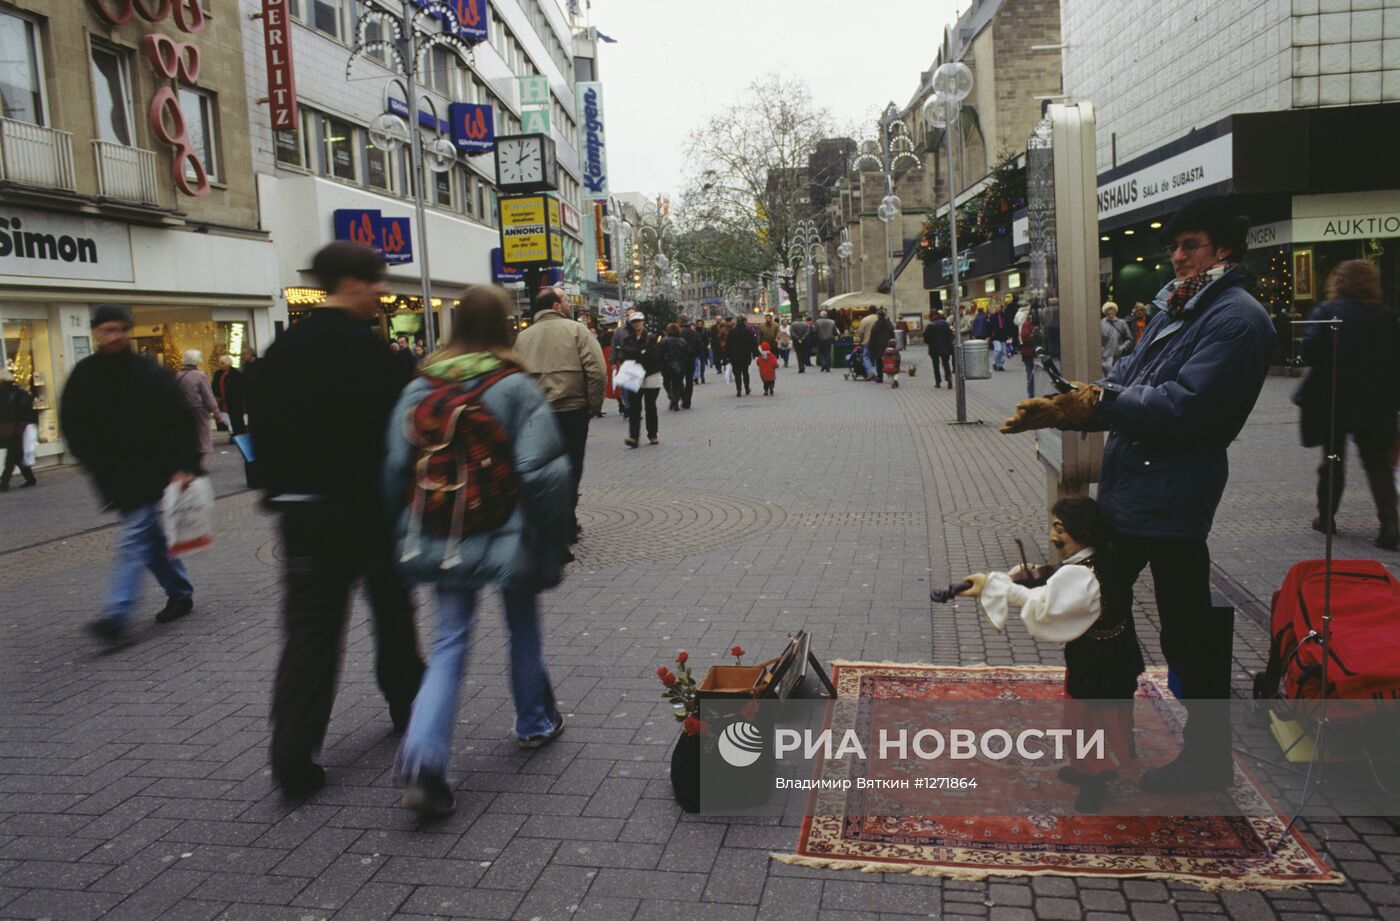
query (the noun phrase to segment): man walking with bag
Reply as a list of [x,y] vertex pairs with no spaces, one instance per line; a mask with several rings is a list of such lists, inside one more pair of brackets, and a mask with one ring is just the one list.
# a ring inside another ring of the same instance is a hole
[[564,439],[572,470],[570,501],[566,522],[566,534],[571,544],[581,537],[576,512],[590,419],[602,409],[606,370],[596,337],[583,324],[573,321],[573,308],[560,288],[550,287],[541,291],[534,301],[535,312],[532,324],[518,335],[516,349],[525,366],[544,392]]
[[313,257],[311,271],[328,295],[308,316],[281,335],[260,361],[255,396],[259,411],[252,421],[252,433],[268,505],[280,514],[280,532],[285,559],[282,651],[273,692],[271,760],[274,780],[288,797],[306,796],[324,785],[325,772],[313,759],[324,740],[335,696],[351,589],[361,577],[366,581],[377,645],[376,672],[396,732],[404,728],[425,667],[418,653],[412,598],[393,565],[391,528],[379,493],[389,415],[407,379],[405,366],[364,323],[379,313],[386,264],[377,250],[341,241],[325,247]]
[[167,604],[155,617],[162,624],[191,613],[193,588],[182,562],[170,558],[159,506],[169,483],[188,486],[198,468],[197,441],[192,414],[170,374],[130,349],[132,314],[124,304],[102,304],[92,314],[91,329],[97,351],[79,362],[70,376],[61,400],[60,422],[69,450],[87,467],[105,504],[121,513],[121,528],[117,553],[102,616],[88,626],[91,632],[113,646],[126,639],[126,627],[139,597],[141,568],[149,569],[167,595]]

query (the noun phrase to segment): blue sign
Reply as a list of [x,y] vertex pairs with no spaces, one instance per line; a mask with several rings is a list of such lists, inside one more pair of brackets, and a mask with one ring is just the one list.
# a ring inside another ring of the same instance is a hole
[[[489,37],[486,9],[487,0],[445,0],[445,5],[452,9],[458,21],[457,36],[470,44],[474,44],[486,41]],[[432,0],[413,0],[416,6],[425,7]]]
[[333,212],[335,240],[347,241],[380,249],[382,214],[379,210],[356,209],[338,209]]
[[578,109],[578,123],[583,133],[583,142],[581,146],[583,183],[585,189],[589,194],[585,198],[595,200],[608,198],[608,187],[606,157],[606,146],[603,109],[602,84],[598,82],[578,82],[576,86]]
[[483,104],[461,103],[450,103],[449,110],[450,136],[459,151],[469,154],[489,152],[494,149],[494,114],[492,106]]
[[497,284],[506,284],[523,281],[525,273],[523,269],[504,266],[502,251],[500,247],[491,249],[491,268],[493,281]]
[[411,227],[410,219],[406,217],[383,217],[381,211],[372,209],[337,209],[333,213],[335,239],[357,243],[377,249],[383,253],[387,264],[398,265],[413,262]]
[[[432,112],[420,109],[418,113],[418,120],[421,127],[444,133],[448,132],[449,126],[447,122],[435,118]],[[404,118],[408,118],[409,112],[407,104],[401,100],[390,97],[387,104],[388,111]]]
[[413,260],[411,225],[409,217],[390,217],[381,219],[380,247],[384,254],[386,263],[390,265],[410,264]]

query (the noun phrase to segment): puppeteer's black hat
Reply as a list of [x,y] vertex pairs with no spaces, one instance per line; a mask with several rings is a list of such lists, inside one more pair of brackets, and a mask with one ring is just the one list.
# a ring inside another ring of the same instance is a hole
[[90,322],[90,327],[95,328],[105,323],[116,321],[124,323],[128,327],[133,325],[133,317],[130,309],[127,305],[112,303],[104,303],[96,306],[93,311]]

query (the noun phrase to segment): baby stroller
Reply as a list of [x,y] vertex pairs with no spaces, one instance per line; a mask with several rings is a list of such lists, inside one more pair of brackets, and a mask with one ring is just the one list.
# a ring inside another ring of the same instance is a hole
[[863,348],[857,344],[852,347],[847,360],[848,371],[842,373],[845,380],[866,380],[867,376],[863,356]]

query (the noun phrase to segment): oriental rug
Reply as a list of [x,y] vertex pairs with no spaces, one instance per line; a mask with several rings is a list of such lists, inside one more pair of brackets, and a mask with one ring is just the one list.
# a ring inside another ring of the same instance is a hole
[[[1048,797],[1073,798],[1074,790],[1054,776],[1059,765],[1046,763],[1017,770],[1003,796],[1011,815],[927,816],[901,811],[898,795],[866,790],[813,788],[795,854],[773,854],[774,859],[802,866],[875,872],[901,872],[974,881],[991,877],[1050,875],[1181,880],[1205,889],[1275,889],[1344,882],[1294,828],[1274,851],[1287,823],[1238,759],[1234,786],[1224,793],[1204,795],[1201,815],[1084,815],[1035,808]],[[1053,700],[1062,697],[1063,669],[1047,667],[965,667],[836,662],[832,674],[841,699],[955,701],[986,700]],[[1138,712],[1162,713],[1160,732],[1144,732],[1139,716],[1138,753],[1144,764],[1163,763],[1175,754],[1179,704],[1169,696],[1165,669],[1150,669],[1139,681]],[[1230,796],[1241,815],[1210,815],[1209,796]],[[854,709],[836,707],[830,720],[838,734],[845,729],[837,722],[855,723]],[[818,760],[813,780],[840,767]],[[1135,779],[1126,777],[1113,783],[1135,785]]]

